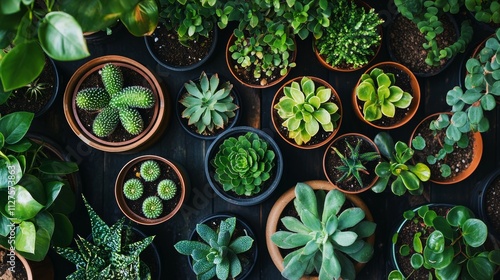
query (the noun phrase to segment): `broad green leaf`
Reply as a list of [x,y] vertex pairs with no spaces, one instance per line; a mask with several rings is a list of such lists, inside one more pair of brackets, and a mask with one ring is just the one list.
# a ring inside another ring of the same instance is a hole
[[36,230],[35,226],[32,222],[28,221],[23,221],[18,225],[15,238],[16,242],[15,243],[17,250],[32,254],[35,252],[36,234]]
[[462,225],[467,220],[473,216],[472,212],[467,208],[463,206],[454,206],[447,214],[446,218],[448,222],[451,226],[458,227]]
[[466,266],[469,273],[474,279],[493,279],[494,274],[496,267],[495,267],[489,262],[488,258],[481,256],[477,256],[467,260]]
[[430,175],[431,175],[429,167],[426,164],[422,163],[418,163],[414,166],[410,165],[409,167],[408,165],[409,171],[410,171],[414,174],[423,182],[427,181],[430,179]]
[[[30,260],[37,261],[42,261],[47,254],[48,250],[50,246],[50,241],[51,237],[47,231],[43,228],[38,228],[36,232],[35,249],[34,254],[26,252],[22,250],[18,249],[21,255]],[[25,245],[23,239],[18,240],[16,235],[16,247],[19,246],[24,247]]]
[[338,229],[341,230],[353,227],[354,226],[365,218],[365,214],[363,210],[361,208],[355,207],[350,207],[352,208],[348,208],[341,213],[338,217]]
[[58,213],[53,213],[54,223],[54,232],[52,237],[52,241],[54,246],[62,247],[66,247],[70,245],[72,241],[73,237],[73,227],[71,222],[66,215]]
[[461,226],[462,230],[462,235],[466,243],[467,244],[472,247],[477,247],[481,246],[485,242],[488,235],[487,227],[485,223],[478,219],[474,218],[470,218],[464,222]]
[[27,220],[32,218],[36,216],[38,212],[42,209],[44,205],[36,201],[28,191],[23,186],[17,185],[13,188],[15,189],[15,208],[13,213],[7,212],[10,214],[14,214],[13,217],[20,220]]
[[157,4],[155,0],[142,0],[132,9],[122,14],[120,18],[131,34],[138,36],[151,35],[154,31],[158,23],[159,14],[158,13],[158,8]]
[[442,277],[437,279],[458,279],[459,276],[461,271],[460,266],[455,262],[457,261],[452,261],[448,266],[444,267],[441,269],[435,271],[437,277]]
[[403,182],[403,183],[408,190],[416,190],[418,189],[420,185],[420,181],[418,177],[413,173],[406,170],[402,170],[399,176]]
[[423,266],[424,261],[423,256],[420,254],[413,254],[411,258],[411,264],[414,269],[418,269]]
[[357,86],[359,87],[356,87],[356,94],[358,98],[362,101],[368,101],[372,98],[370,97],[375,94],[375,89],[372,84],[371,84],[367,82],[362,82],[362,83]]
[[0,74],[0,79],[2,82],[4,91],[10,91],[24,86],[36,79],[39,76],[43,69],[45,64],[45,57],[42,50],[36,41],[29,41],[15,46],[5,55],[1,61]]
[[445,248],[445,239],[443,234],[439,231],[433,231],[429,236],[426,243],[426,249],[428,249],[432,251],[433,252],[438,254],[443,252]]

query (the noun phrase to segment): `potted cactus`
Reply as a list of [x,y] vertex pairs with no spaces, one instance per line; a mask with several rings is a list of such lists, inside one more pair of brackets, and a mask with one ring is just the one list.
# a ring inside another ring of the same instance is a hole
[[353,105],[356,115],[366,123],[380,129],[391,129],[399,127],[405,124],[413,117],[417,110],[420,102],[420,88],[417,79],[409,69],[399,63],[391,62],[381,62],[369,68],[360,78],[354,89],[352,97]]
[[203,219],[196,225],[196,229],[191,234],[189,240],[182,240],[177,242],[174,246],[178,253],[188,256],[188,260],[193,271],[196,275],[198,279],[211,279],[215,278],[223,280],[228,279],[246,279],[252,271],[258,256],[258,248],[255,240],[255,236],[251,228],[242,218],[227,214],[214,214]]
[[207,151],[204,163],[205,174],[210,185],[215,192],[226,201],[237,205],[246,206],[254,205],[260,203],[269,197],[277,187],[282,175],[283,169],[283,160],[282,155],[278,146],[272,138],[263,131],[251,127],[241,126],[237,126],[227,130],[221,134],[212,142]]
[[202,72],[198,80],[186,82],[178,95],[177,114],[178,118],[182,126],[189,134],[202,139],[213,139],[223,131],[236,125],[240,116],[239,103],[239,97],[230,81],[222,82],[218,74],[213,74],[209,78],[205,72]]
[[295,78],[284,84],[276,93],[272,103],[272,111],[271,118],[275,129],[281,137],[284,140],[291,145],[303,149],[312,149],[320,147],[324,145],[333,139],[339,129],[341,123],[342,107],[340,99],[334,88],[324,80],[314,77],[303,76]]

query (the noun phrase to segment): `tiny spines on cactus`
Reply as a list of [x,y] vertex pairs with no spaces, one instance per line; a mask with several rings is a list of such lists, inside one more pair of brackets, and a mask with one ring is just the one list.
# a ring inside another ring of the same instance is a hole
[[140,114],[136,109],[132,108],[121,108],[119,111],[119,118],[121,122],[123,127],[131,134],[133,135],[137,135],[143,131],[144,123],[144,122]]
[[131,86],[123,89],[117,96],[113,97],[110,104],[116,107],[130,107],[134,108],[147,109],[153,107],[155,103],[154,93],[148,88],[140,86]]
[[111,97],[121,92],[123,87],[123,78],[122,73],[118,67],[113,64],[109,63],[108,62],[101,70],[101,75],[104,86],[106,90],[109,94]]
[[99,137],[105,137],[111,134],[115,129],[119,121],[119,113],[118,109],[111,107],[106,107],[100,112],[94,120],[92,129],[95,135]]
[[135,200],[139,199],[142,195],[144,190],[144,187],[142,183],[139,179],[133,178],[128,180],[124,183],[123,190],[123,192],[126,198],[131,200]]
[[157,192],[160,198],[164,200],[168,200],[172,199],[175,195],[177,191],[177,188],[176,183],[169,179],[165,179],[165,180],[160,181],[157,188]]
[[142,211],[145,217],[151,219],[155,219],[159,217],[163,211],[163,206],[162,202],[160,198],[156,196],[150,196],[143,201],[142,207]]
[[159,164],[156,161],[152,160],[148,160],[144,162],[143,162],[140,167],[140,172],[141,176],[145,181],[150,182],[155,181],[159,177],[161,172]]
[[78,107],[84,110],[98,110],[102,109],[108,105],[110,101],[110,97],[108,93],[104,89],[100,88],[88,88],[83,90],[78,93],[75,100]]

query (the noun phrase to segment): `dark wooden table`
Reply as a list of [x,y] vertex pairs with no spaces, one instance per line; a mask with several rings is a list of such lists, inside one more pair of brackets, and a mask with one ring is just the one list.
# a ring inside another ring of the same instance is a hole
[[[307,151],[299,150],[282,141],[273,129],[270,117],[272,98],[281,84],[264,90],[247,89],[232,78],[226,65],[224,52],[231,30],[223,30],[220,34],[216,54],[201,68],[186,72],[173,72],[160,67],[148,53],[143,38],[133,37],[123,28],[103,40],[88,42],[92,57],[76,62],[57,62],[63,81],[58,99],[50,112],[35,121],[34,130],[51,137],[79,164],[82,183],[82,191],[97,212],[110,224],[123,216],[116,203],[114,196],[114,185],[117,174],[126,162],[140,155],[153,154],[174,160],[184,166],[190,176],[191,190],[188,198],[178,214],[172,219],[160,225],[137,227],[149,235],[156,235],[154,242],[160,252],[163,275],[161,279],[196,279],[188,266],[186,257],[178,254],[172,246],[181,239],[186,239],[199,220],[209,214],[219,212],[230,212],[243,216],[256,231],[259,250],[258,262],[249,279],[280,279],[280,274],[270,259],[265,242],[265,225],[270,208],[278,197],[297,182],[315,179],[325,179],[322,168],[322,157],[326,147]],[[116,154],[106,153],[90,148],[80,141],[70,129],[64,117],[62,106],[62,96],[66,83],[77,68],[89,59],[110,54],[123,55],[141,62],[156,74],[172,101],[186,80],[198,77],[202,70],[222,75],[230,79],[241,94],[243,117],[240,125],[247,125],[262,129],[273,137],[279,145],[285,158],[284,173],[278,188],[268,200],[258,206],[242,207],[229,204],[215,195],[208,184],[203,171],[203,161],[210,142],[195,139],[183,131],[172,110],[169,126],[159,141],[148,149],[134,154]],[[416,197],[408,196],[397,197],[389,191],[379,194],[368,191],[360,195],[370,208],[377,224],[375,254],[373,258],[360,273],[358,279],[385,279],[391,268],[388,259],[388,248],[393,229],[400,220],[403,211],[425,202],[439,202],[469,205],[474,185],[488,173],[497,168],[500,157],[497,140],[500,131],[497,127],[499,117],[497,111],[487,113],[491,121],[491,130],[483,135],[484,151],[480,165],[470,178],[456,185],[442,186],[427,182],[424,195]],[[353,113],[350,93],[363,70],[350,73],[331,72],[320,66],[313,54],[311,39],[298,42],[297,67],[290,72],[286,79],[304,75],[313,75],[329,81],[340,95],[344,111],[343,119],[339,134],[357,131],[373,138],[378,131],[361,122]],[[474,39],[466,53],[459,55],[444,72],[432,78],[419,78],[422,94],[421,104],[415,117],[407,125],[389,132],[395,139],[407,142],[414,127],[426,116],[432,113],[449,110],[445,102],[445,93],[459,82],[458,71],[474,47],[489,34],[476,26]],[[90,225],[87,214],[80,204],[72,219],[76,234],[87,236],[90,232]],[[74,266],[51,251],[57,279],[62,279],[74,270]],[[368,1],[386,20],[385,27],[390,22],[396,8],[385,1]],[[389,60],[385,41],[375,62]]]

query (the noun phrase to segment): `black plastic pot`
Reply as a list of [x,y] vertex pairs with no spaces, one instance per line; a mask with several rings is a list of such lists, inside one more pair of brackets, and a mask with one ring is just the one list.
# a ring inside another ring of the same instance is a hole
[[500,240],[500,232],[496,231],[493,225],[490,217],[487,212],[487,207],[486,196],[488,189],[495,181],[500,175],[500,168],[497,168],[485,177],[484,179],[477,183],[472,193],[470,202],[471,208],[478,216],[478,218],[482,220],[487,224],[489,232],[498,240]]
[[[209,184],[217,195],[226,201],[241,206],[251,206],[261,203],[269,197],[277,187],[280,181],[283,171],[283,157],[279,148],[274,139],[262,130],[246,126],[237,126],[223,132],[212,142],[207,151],[204,161],[204,171]],[[233,192],[225,192],[221,184],[214,179],[215,169],[211,163],[212,160],[215,156],[224,140],[230,137],[237,137],[245,134],[248,132],[253,132],[268,143],[270,148],[274,151],[276,162],[273,173],[268,181],[264,185],[264,189],[257,195],[246,197],[238,196]]]

